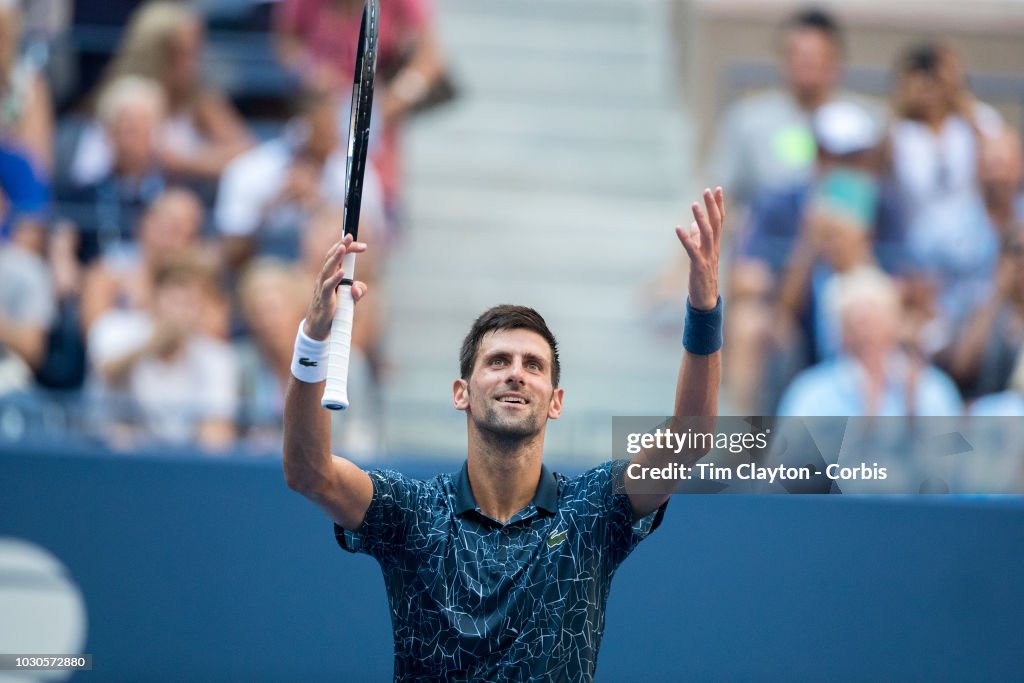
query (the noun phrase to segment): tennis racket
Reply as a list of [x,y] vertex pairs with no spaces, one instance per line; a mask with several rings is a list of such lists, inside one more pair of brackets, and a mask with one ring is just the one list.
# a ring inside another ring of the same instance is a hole
[[[377,56],[379,17],[379,0],[366,0],[362,17],[354,74],[349,129],[346,174],[346,192],[342,233],[357,240],[363,184],[369,141],[374,79]],[[355,274],[356,253],[346,253],[341,264],[345,274],[339,286],[337,309],[333,320],[329,344],[328,373],[322,404],[326,409],[343,410],[349,406],[347,388],[354,308],[351,290]]]

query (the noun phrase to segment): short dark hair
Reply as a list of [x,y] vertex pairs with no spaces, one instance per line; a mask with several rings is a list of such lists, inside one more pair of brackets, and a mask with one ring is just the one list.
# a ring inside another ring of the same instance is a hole
[[900,72],[905,74],[912,73],[923,73],[935,76],[938,72],[942,58],[940,47],[933,43],[924,43],[910,47],[901,57],[899,67]]
[[528,307],[504,304],[492,307],[477,318],[462,343],[460,354],[460,371],[462,379],[466,380],[470,378],[481,341],[486,334],[501,330],[525,329],[536,333],[543,337],[550,347],[552,359],[551,364],[552,385],[558,388],[560,377],[560,365],[557,342],[542,316],[535,310]]
[[833,15],[823,9],[815,7],[810,7],[798,11],[788,17],[783,25],[783,30],[814,30],[819,31],[827,37],[841,52],[845,52],[845,42],[841,25]]

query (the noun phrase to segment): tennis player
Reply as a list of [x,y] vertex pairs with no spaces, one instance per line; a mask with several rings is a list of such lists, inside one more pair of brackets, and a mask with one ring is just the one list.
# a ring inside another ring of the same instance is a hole
[[[662,489],[620,493],[626,461],[608,462],[571,479],[548,470],[542,461],[546,422],[561,416],[563,401],[556,340],[537,311],[520,306],[497,306],[478,317],[461,346],[461,374],[452,387],[453,406],[467,414],[467,459],[460,471],[420,482],[386,469],[364,470],[329,451],[330,422],[320,403],[326,369],[326,345],[336,304],[344,253],[365,251],[365,245],[347,238],[329,251],[307,317],[300,327],[285,408],[284,470],[288,485],[320,506],[334,522],[337,542],[347,551],[367,553],[377,559],[384,574],[394,631],[395,681],[591,681],[594,677],[611,577],[637,544],[659,526],[675,482],[661,482]],[[718,265],[724,210],[721,188],[703,193],[704,206],[694,203],[691,229],[675,228],[690,261],[689,293],[674,411],[677,416],[715,417],[721,366],[722,303],[718,291]],[[645,451],[634,457],[646,466],[664,465],[675,454]],[[351,290],[357,301],[366,291],[358,281]]]

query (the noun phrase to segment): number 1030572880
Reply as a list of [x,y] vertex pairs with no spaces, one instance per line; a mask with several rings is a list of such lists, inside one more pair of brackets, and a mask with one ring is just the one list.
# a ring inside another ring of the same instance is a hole
[[56,655],[32,654],[0,654],[0,670],[30,670],[43,671],[92,670],[92,656],[88,654],[60,654]]

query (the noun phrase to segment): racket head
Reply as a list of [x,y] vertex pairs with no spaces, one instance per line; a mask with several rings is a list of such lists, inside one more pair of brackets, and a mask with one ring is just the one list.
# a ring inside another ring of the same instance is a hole
[[363,187],[370,137],[374,84],[378,47],[379,21],[379,0],[367,0],[363,12],[354,73],[350,114],[346,172],[346,190],[343,227],[343,235],[351,235],[357,240]]

